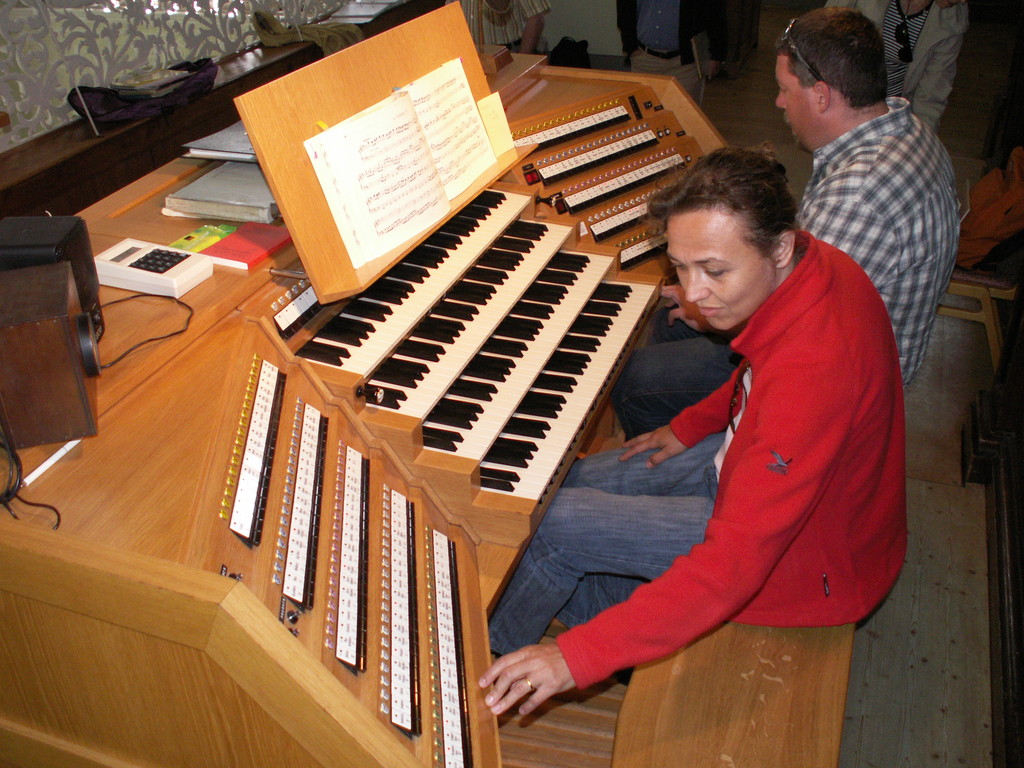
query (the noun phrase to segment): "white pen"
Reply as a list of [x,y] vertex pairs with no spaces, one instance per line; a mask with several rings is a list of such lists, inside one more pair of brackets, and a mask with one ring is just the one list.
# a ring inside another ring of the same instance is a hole
[[27,486],[38,478],[78,444],[81,440],[77,439],[65,444],[46,460],[28,476],[23,479],[22,486]]

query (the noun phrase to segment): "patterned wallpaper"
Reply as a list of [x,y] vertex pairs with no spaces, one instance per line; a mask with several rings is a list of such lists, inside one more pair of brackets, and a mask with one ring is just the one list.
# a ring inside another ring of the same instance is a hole
[[215,58],[250,47],[259,42],[250,22],[251,10],[256,7],[273,14],[286,25],[293,26],[322,18],[343,4],[343,0],[281,0],[255,3],[248,0],[0,0],[0,111],[9,113],[12,125],[0,130],[0,152],[79,118],[67,104],[66,95],[73,85],[105,86],[122,73],[146,67],[161,67],[205,57]]

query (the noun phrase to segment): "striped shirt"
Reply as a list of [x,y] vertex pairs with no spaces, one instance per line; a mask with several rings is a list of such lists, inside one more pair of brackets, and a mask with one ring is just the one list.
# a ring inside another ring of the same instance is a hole
[[517,42],[521,39],[526,20],[532,16],[549,13],[550,9],[549,0],[512,0],[507,11],[498,13],[486,0],[478,0],[471,2],[463,2],[462,7],[471,34],[476,44],[506,45]]
[[901,98],[888,98],[889,112],[861,125],[813,152],[813,171],[803,195],[799,217],[803,227],[818,238],[845,251],[862,266],[879,291],[888,310],[897,341],[904,384],[909,384],[921,365],[935,317],[936,306],[947,285],[958,248],[959,219],[954,177],[949,155],[934,133],[912,114],[908,102]]
[[908,63],[899,59],[899,51],[905,47],[896,41],[895,28],[906,20],[909,38],[908,49],[913,52],[922,29],[927,19],[931,5],[910,16],[905,16],[898,4],[902,0],[893,0],[887,6],[882,25],[882,32],[887,80],[887,96],[901,96]]

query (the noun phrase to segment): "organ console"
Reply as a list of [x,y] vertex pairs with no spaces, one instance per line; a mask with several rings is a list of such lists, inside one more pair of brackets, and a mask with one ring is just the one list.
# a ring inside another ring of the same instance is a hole
[[[14,764],[29,765],[83,751],[139,764],[227,765],[237,750],[246,765],[500,766],[498,730],[474,681],[489,662],[485,614],[576,455],[593,435],[607,392],[658,296],[659,242],[642,223],[648,197],[663,180],[721,142],[716,132],[670,79],[529,68],[530,85],[505,94],[515,144],[438,225],[401,250],[362,266],[350,263],[296,144],[320,119],[338,120],[374,98],[361,79],[403,84],[435,64],[462,56],[476,98],[489,94],[457,3],[357,46],[238,99],[239,108],[296,242],[304,275],[270,277],[264,268],[229,286],[221,274],[195,291],[201,299],[196,340],[142,366],[142,387],[113,376],[119,399],[110,402],[82,462],[63,468],[39,487],[72,498],[83,487],[98,488],[81,499],[102,523],[70,523],[79,543],[64,557],[6,520],[0,530],[0,602],[18,622],[40,622],[40,636],[18,630],[0,655],[0,675],[15,682],[0,694],[0,732],[17,745]],[[146,203],[116,203],[89,221],[98,251],[139,223]],[[31,695],[35,679],[72,665],[67,710]],[[79,624],[83,615],[91,621],[81,634],[95,671],[73,654],[62,656],[58,627]],[[135,461],[147,469],[107,493],[92,470]],[[81,591],[63,585],[55,596],[31,577],[40,573],[89,574]],[[166,714],[135,723],[121,736],[102,722],[127,720],[140,701]],[[104,689],[102,712],[85,705],[79,691]],[[184,414],[167,443],[159,439],[169,412]],[[162,174],[153,182],[160,193],[188,179]],[[135,689],[110,681],[122,672],[138,675]],[[167,734],[189,722],[187,748]],[[119,611],[102,604],[100,593],[117,594]],[[207,451],[186,448],[188,435],[202,438]],[[107,339],[119,337],[116,315],[109,316]]]

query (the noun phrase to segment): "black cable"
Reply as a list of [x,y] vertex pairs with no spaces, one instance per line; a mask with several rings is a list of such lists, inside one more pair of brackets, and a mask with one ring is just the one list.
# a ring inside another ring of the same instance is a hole
[[[62,517],[60,512],[55,506],[48,504],[29,501],[20,495],[16,493],[15,498],[24,504],[34,507],[48,509],[55,515],[55,521],[52,527],[53,530],[57,530],[62,522]],[[9,505],[5,504],[8,510],[15,519],[19,519]]]
[[3,450],[8,455],[8,475],[6,483],[0,495],[0,504],[6,505],[16,497],[22,481],[22,464],[18,453],[12,446],[2,424],[0,424],[0,438]]
[[0,424],[0,440],[2,447],[8,458],[8,476],[6,484],[0,496],[0,505],[6,509],[13,519],[17,520],[21,519],[10,505],[16,499],[26,505],[48,509],[55,515],[55,520],[52,530],[58,529],[62,521],[62,516],[57,508],[49,504],[32,502],[22,497],[19,492],[21,487],[23,476],[23,468],[19,454],[11,446],[4,430]]
[[150,338],[137,343],[110,362],[100,366],[101,370],[111,367],[144,345],[182,334],[189,329],[191,319],[194,314],[194,309],[189,305],[174,297],[151,294],[139,293],[108,302],[103,305],[102,309],[127,301],[142,298],[154,298],[171,300],[187,310],[188,314],[181,329],[163,335]]

